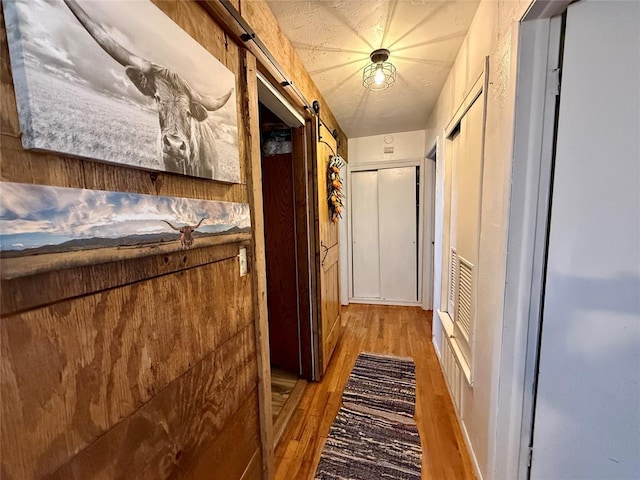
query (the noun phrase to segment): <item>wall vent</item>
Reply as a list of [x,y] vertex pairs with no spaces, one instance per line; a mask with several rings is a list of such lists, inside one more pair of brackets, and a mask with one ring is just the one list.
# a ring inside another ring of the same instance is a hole
[[456,308],[456,321],[462,333],[469,343],[472,330],[473,308],[472,302],[473,296],[473,265],[462,257],[458,257],[458,282]]
[[455,309],[457,292],[458,274],[458,256],[456,250],[453,248],[451,248],[450,257],[449,280],[448,311],[453,320],[454,316]]

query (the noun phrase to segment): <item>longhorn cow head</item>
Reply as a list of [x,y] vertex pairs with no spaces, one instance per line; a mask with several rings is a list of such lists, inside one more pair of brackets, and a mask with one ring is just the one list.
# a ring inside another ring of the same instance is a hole
[[141,93],[154,99],[158,109],[160,128],[160,141],[164,166],[187,165],[194,154],[192,138],[192,121],[202,122],[208,117],[208,113],[219,109],[225,105],[233,92],[233,88],[223,96],[215,98],[201,95],[190,87],[188,83],[177,74],[166,68],[134,54],[115,41],[105,28],[89,17],[76,0],[64,0],[71,11],[81,24],[102,49],[125,68],[125,73]]
[[176,227],[166,220],[162,220],[163,222],[168,224],[172,229],[181,233],[180,240],[183,250],[187,250],[190,249],[194,242],[194,238],[193,234],[196,230],[202,223],[206,217],[203,217],[196,226],[187,225],[180,227]]

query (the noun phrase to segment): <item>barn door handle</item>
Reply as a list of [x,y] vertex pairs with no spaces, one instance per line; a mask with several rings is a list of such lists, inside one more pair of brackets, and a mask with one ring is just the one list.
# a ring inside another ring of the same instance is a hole
[[321,266],[323,266],[329,251],[329,249],[321,240],[321,248],[323,248],[323,256],[321,262]]

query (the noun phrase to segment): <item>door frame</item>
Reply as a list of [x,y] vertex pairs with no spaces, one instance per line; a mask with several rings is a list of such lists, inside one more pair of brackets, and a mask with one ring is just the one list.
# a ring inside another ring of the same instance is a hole
[[[314,185],[310,177],[311,171],[310,163],[316,157],[309,141],[313,133],[311,126],[312,120],[306,119],[271,82],[266,75],[257,71],[258,99],[292,129],[292,142],[298,153],[294,149],[293,170],[296,241],[296,277],[298,296],[297,300],[298,304],[299,375],[309,381],[316,379],[317,365],[319,361],[316,336],[317,310],[315,291],[316,282],[314,265],[315,251],[313,231],[314,205],[313,201]],[[309,339],[308,343],[303,342],[305,338]]]
[[425,157],[424,166],[424,184],[422,188],[425,203],[424,207],[423,222],[423,227],[424,237],[422,243],[423,248],[422,299],[421,306],[423,310],[433,310],[434,305],[435,267],[435,203],[436,181],[437,149],[435,143]]
[[562,32],[563,26],[559,17],[568,7],[570,0],[534,0],[522,16],[513,33],[512,49],[517,50],[517,62],[515,67],[516,99],[514,114],[514,139],[512,155],[512,177],[508,227],[508,238],[503,325],[494,361],[498,369],[499,386],[491,417],[496,419],[490,433],[496,440],[489,458],[489,477],[496,478],[528,479],[531,452],[530,444],[533,428],[541,314],[547,247],[548,227],[555,147],[555,134],[560,74]]
[[347,232],[347,259],[348,263],[347,274],[349,297],[349,303],[359,303],[406,306],[421,306],[424,295],[423,280],[424,264],[423,260],[424,256],[425,190],[425,171],[424,159],[410,159],[362,163],[355,165],[347,165],[346,196],[349,200],[349,191],[351,187],[351,174],[358,171],[377,170],[406,167],[420,167],[419,207],[417,228],[418,234],[417,276],[418,288],[418,299],[414,302],[408,302],[377,299],[361,299],[353,297],[353,257],[352,234],[352,206],[348,199]]

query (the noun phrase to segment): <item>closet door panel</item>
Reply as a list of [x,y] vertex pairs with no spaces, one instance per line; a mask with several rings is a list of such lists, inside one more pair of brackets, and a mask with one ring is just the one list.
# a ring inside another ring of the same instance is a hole
[[380,276],[378,252],[379,251],[378,232],[378,171],[364,171],[351,173],[351,184],[350,197],[352,221],[352,260],[353,298],[380,298]]
[[398,301],[418,301],[417,282],[417,212],[416,167],[402,167],[404,168],[382,169],[378,171],[378,184],[380,276],[381,295],[383,299]]
[[461,127],[460,142],[458,146],[456,162],[457,204],[456,247],[459,255],[477,265],[480,216],[480,208],[482,177],[483,102],[481,96],[472,105],[461,121]]

